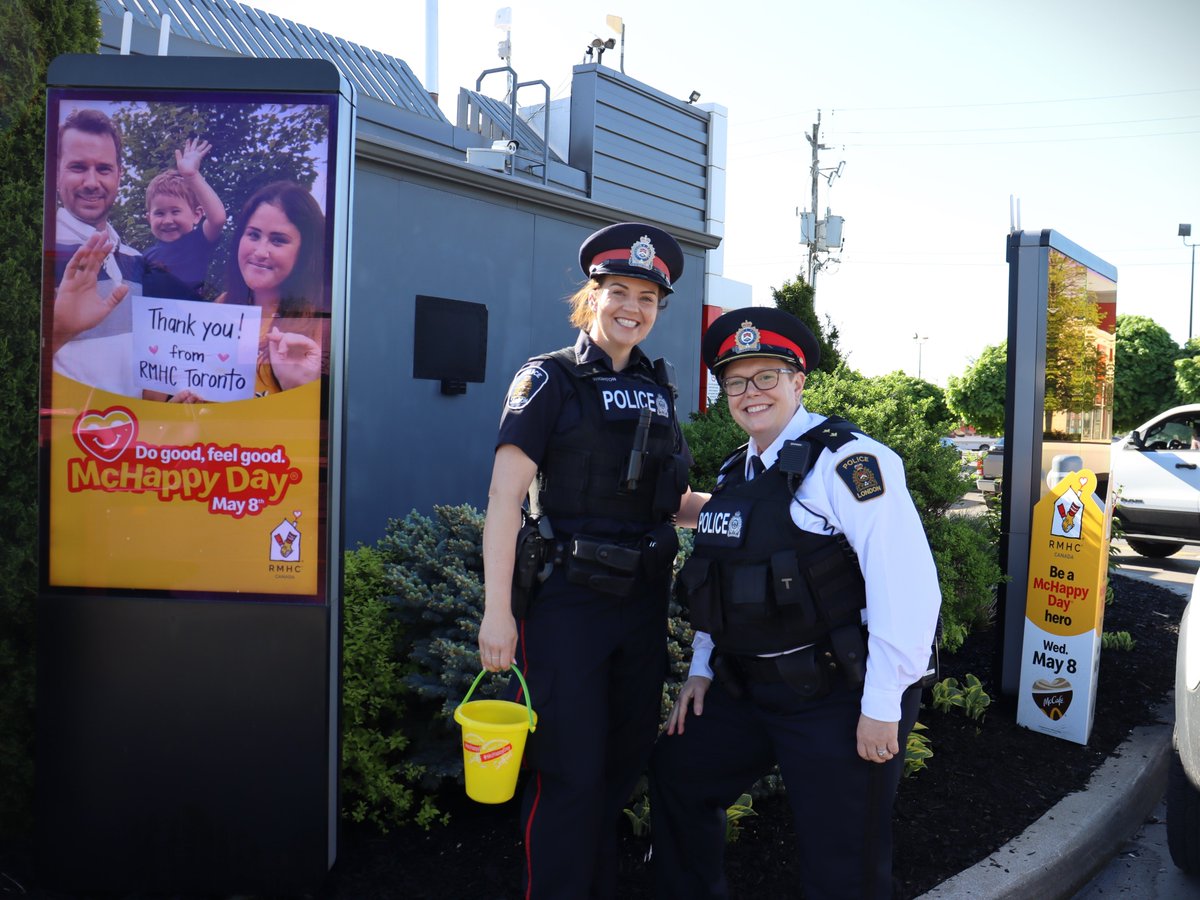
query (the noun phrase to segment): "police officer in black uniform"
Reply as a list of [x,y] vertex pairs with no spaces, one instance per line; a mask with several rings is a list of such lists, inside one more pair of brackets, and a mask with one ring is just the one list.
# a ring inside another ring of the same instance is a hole
[[683,253],[670,234],[649,225],[622,222],[591,235],[580,249],[580,265],[589,282],[572,298],[571,322],[581,329],[574,346],[530,359],[517,373],[507,395],[497,443],[484,536],[486,604],[479,639],[482,666],[494,672],[516,662],[525,675],[539,720],[525,751],[530,771],[523,796],[521,822],[525,851],[524,898],[613,897],[615,887],[617,827],[622,810],[646,764],[657,733],[664,674],[668,591],[677,542],[672,519],[690,526],[707,496],[690,493],[686,482],[690,457],[676,419],[669,365],[650,361],[637,346],[649,333],[683,269]]
[[885,898],[891,896],[891,809],[930,657],[940,599],[936,569],[897,455],[844,420],[809,413],[801,402],[806,373],[818,364],[819,346],[810,330],[792,315],[769,307],[732,310],[713,322],[702,343],[703,360],[720,380],[733,418],[751,439],[723,464],[713,496],[700,513],[693,552],[677,582],[696,632],[690,672],[655,750],[650,773],[653,859],[659,896],[691,899],[729,896],[723,868],[725,809],[777,762],[781,768],[798,838],[799,884],[805,898]]

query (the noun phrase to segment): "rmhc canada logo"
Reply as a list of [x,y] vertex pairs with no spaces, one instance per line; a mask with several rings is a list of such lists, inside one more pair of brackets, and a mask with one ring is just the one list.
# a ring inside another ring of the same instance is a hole
[[72,425],[73,438],[85,456],[67,459],[67,488],[72,494],[85,491],[153,493],[162,501],[184,500],[205,503],[210,513],[240,518],[259,513],[284,501],[290,487],[303,481],[303,470],[294,466],[283,445],[260,447],[195,442],[189,445],[153,445],[138,440],[139,428],[137,417],[126,407],[114,406],[101,411],[92,409],[82,411]]

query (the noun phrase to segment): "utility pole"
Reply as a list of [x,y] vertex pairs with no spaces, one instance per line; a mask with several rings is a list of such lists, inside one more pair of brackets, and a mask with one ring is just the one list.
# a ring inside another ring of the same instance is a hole
[[835,167],[822,170],[820,166],[819,151],[830,148],[820,142],[820,126],[821,114],[819,110],[811,133],[805,133],[812,149],[811,162],[811,192],[812,210],[802,213],[801,242],[807,246],[808,254],[807,283],[815,289],[816,274],[829,261],[820,259],[818,254],[841,249],[843,218],[831,215],[828,206],[822,219],[817,212],[819,180],[824,177],[829,185],[841,174],[844,164],[844,160]]
[[806,133],[806,137],[812,149],[811,176],[812,206],[813,226],[809,235],[808,248],[808,283],[815,288],[815,279],[817,271],[816,258],[818,239],[816,220],[818,207],[818,184],[820,175],[819,160],[819,150],[829,149],[826,145],[819,143],[819,134],[821,115],[821,111],[817,110],[817,120],[810,135]]

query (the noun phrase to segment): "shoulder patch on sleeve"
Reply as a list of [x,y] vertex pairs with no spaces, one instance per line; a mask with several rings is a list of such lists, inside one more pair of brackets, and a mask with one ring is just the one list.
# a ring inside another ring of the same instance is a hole
[[518,411],[526,407],[537,393],[545,386],[549,379],[548,373],[540,362],[527,364],[518,371],[509,388],[506,400],[506,407],[510,410]]
[[855,453],[836,463],[836,471],[857,501],[863,502],[882,495],[885,489],[878,459],[874,455],[863,453]]

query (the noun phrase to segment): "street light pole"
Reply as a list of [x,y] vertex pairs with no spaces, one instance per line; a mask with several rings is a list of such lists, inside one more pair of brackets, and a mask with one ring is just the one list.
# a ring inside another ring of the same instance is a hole
[[1193,318],[1194,302],[1195,280],[1195,250],[1198,242],[1188,242],[1187,238],[1191,236],[1191,224],[1180,224],[1178,234],[1183,240],[1184,245],[1191,247],[1191,273],[1189,299],[1189,316],[1188,339],[1190,341],[1193,331]]
[[918,349],[918,371],[917,378],[921,380],[922,374],[922,357],[923,343],[928,340],[928,336],[921,336],[917,333],[914,333],[913,340],[917,343]]

